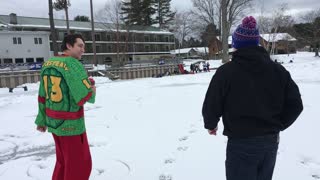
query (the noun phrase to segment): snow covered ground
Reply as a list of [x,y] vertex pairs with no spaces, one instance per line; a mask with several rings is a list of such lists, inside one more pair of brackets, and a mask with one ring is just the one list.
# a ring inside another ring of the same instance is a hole
[[[223,124],[219,123],[219,131],[217,136],[209,136],[203,126],[201,113],[202,103],[210,80],[215,71],[212,72],[159,78],[151,78],[132,80],[112,81],[100,77],[95,78],[97,86],[97,97],[96,104],[86,104],[85,109],[87,131],[91,149],[93,167],[90,180],[216,180],[225,180],[224,168],[225,150],[227,138],[222,135]],[[14,93],[8,93],[8,89],[0,88],[0,180],[46,180],[51,179],[55,159],[54,143],[50,133],[40,133],[35,130],[34,120],[37,113],[37,89],[39,84],[28,84],[29,91],[25,92],[21,89],[14,89]],[[285,55],[277,57],[290,72],[300,88],[304,104],[304,111],[294,125],[281,134],[281,139],[274,176],[274,180],[311,180],[320,179],[320,145],[317,139],[320,135],[319,127],[320,91],[320,58],[313,57],[314,54],[301,52],[295,55]],[[287,62],[294,57],[294,63]],[[221,64],[217,60],[214,64]]]

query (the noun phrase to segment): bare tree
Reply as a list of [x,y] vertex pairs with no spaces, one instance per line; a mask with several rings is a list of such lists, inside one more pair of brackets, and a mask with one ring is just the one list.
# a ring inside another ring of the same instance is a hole
[[[267,36],[265,36],[267,44],[263,44],[264,48],[265,46],[268,51],[270,48],[270,54],[274,54],[275,53],[276,45],[279,35],[278,35],[280,28],[286,28],[291,27],[294,23],[292,16],[286,15],[285,15],[289,8],[287,3],[282,3],[277,6],[278,8],[273,11],[271,15],[272,16],[266,17],[268,16],[261,15],[258,17],[259,21],[258,23],[259,23],[260,32],[270,34]],[[287,37],[282,37],[281,36],[282,40],[286,40]]]
[[221,11],[222,19],[221,17],[222,23],[222,45],[223,51],[222,62],[225,63],[229,61],[228,50],[228,40],[229,32],[228,34],[229,28],[228,30],[227,15],[227,0],[221,0]]
[[[120,45],[121,27],[124,27],[123,15],[122,10],[122,4],[121,0],[109,0],[105,5],[103,9],[99,10],[98,14],[96,16],[99,20],[101,22],[105,25],[105,27],[111,31],[111,32],[115,30],[116,38],[116,51],[117,55],[116,57],[116,61],[120,66],[124,64],[122,61],[123,58],[120,57]],[[125,41],[128,42],[129,34],[129,30],[127,26],[127,32]],[[122,48],[123,51],[127,51],[128,46],[126,42],[126,46],[123,50]]]
[[199,23],[201,24],[205,27],[209,24],[216,24],[217,19],[218,21],[217,13],[216,13],[218,9],[215,3],[215,0],[192,0],[193,6],[192,14],[197,18]]
[[67,33],[70,34],[69,18],[68,9],[69,6],[71,6],[70,0],[56,0],[53,5],[54,9],[58,11],[63,10],[65,11],[66,21],[67,29]]
[[[231,27],[243,16],[246,11],[250,9],[252,4],[253,0],[192,0],[194,8],[193,13],[196,17],[200,23],[194,23],[197,27],[201,27],[202,32],[209,23],[217,25],[219,30],[225,29],[223,33],[225,33],[227,39],[229,35]],[[229,41],[225,40],[226,45],[222,45],[225,47],[224,52],[228,52],[228,42]],[[224,56],[223,62],[227,62],[229,57]],[[223,16],[226,16],[225,20],[221,20]],[[224,28],[223,23],[226,23]],[[222,6],[226,8],[223,10]],[[225,5],[221,4],[225,2]]]
[[49,19],[50,23],[51,37],[52,42],[53,46],[51,47],[53,47],[54,55],[58,55],[57,41],[57,38],[55,28],[53,14],[53,7],[52,0],[48,0],[49,8]]
[[178,39],[179,43],[179,49],[184,47],[184,44],[183,44],[187,37],[192,33],[191,22],[191,15],[189,11],[176,12],[174,20],[173,25],[170,29],[172,29],[173,32],[176,39]]
[[320,9],[316,9],[318,10],[313,10],[308,12],[301,17],[307,24],[304,27],[304,31],[306,31],[306,34],[309,34],[309,38],[308,36],[305,38],[303,39],[313,46],[315,54],[315,56],[318,56],[319,58],[319,53],[320,35]]

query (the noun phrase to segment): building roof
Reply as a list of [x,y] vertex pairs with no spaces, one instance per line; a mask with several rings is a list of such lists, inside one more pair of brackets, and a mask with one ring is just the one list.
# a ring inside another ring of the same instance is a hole
[[[0,15],[0,25],[3,24],[9,27],[33,28],[46,29],[50,29],[50,23],[48,18],[31,17],[17,16],[17,24],[10,24],[10,16],[8,15]],[[142,33],[163,34],[173,34],[173,33],[166,31],[164,31],[156,27],[150,26],[143,26],[133,25],[129,27],[129,32]],[[84,22],[69,20],[70,29],[72,30],[91,31],[91,22]],[[116,30],[112,23],[109,23],[95,22],[95,30],[98,31],[116,31]],[[66,29],[66,21],[62,19],[55,19],[54,21],[56,30],[57,29]],[[120,31],[126,31],[126,30],[123,26],[119,28],[122,30]]]
[[[232,36],[228,36],[228,43],[229,45],[232,44]],[[220,39],[220,37],[222,36],[216,36],[219,41]]]
[[285,41],[294,41],[298,40],[296,39],[289,34],[287,33],[273,33],[269,34],[260,34],[260,37],[264,39],[265,41],[270,42],[276,42],[284,40]]
[[[176,49],[171,51],[170,53],[173,54],[184,54],[188,53],[193,50],[194,51],[198,52],[199,53],[204,53],[202,54],[207,53],[209,53],[209,51],[207,47],[192,47],[194,48],[190,48]],[[205,50],[206,48],[206,52]]]
[[[289,34],[287,33],[274,33],[270,34],[260,34],[260,37],[269,42],[277,42],[282,40],[289,41],[294,41],[298,40],[296,39]],[[231,45],[232,43],[232,36],[228,36],[228,44]],[[217,39],[220,40],[220,36],[217,36]]]
[[20,34],[29,35],[48,35],[48,37],[50,33],[49,32],[41,31],[11,31],[3,30],[5,31],[0,31],[0,34],[18,34],[22,35]]
[[208,53],[209,53],[209,51],[208,47],[194,47],[193,49],[198,52],[203,54]]

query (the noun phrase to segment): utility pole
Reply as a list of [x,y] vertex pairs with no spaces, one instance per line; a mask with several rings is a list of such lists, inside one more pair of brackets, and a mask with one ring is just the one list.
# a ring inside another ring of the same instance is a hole
[[93,61],[92,63],[96,66],[97,66],[96,53],[96,48],[95,37],[94,24],[93,9],[93,5],[92,0],[90,0],[91,17],[91,22],[92,30],[91,35],[92,33],[92,43],[93,57]]
[[49,14],[50,26],[51,34],[52,46],[54,54],[54,56],[58,55],[57,40],[55,27],[54,22],[53,15],[53,11],[52,0],[50,0],[48,1],[49,7]]
[[229,50],[228,43],[228,36],[229,36],[227,32],[228,32],[227,29],[228,24],[227,19],[227,7],[226,0],[221,0],[221,5],[222,21],[222,41],[223,51],[222,62],[225,63],[229,61],[228,48]]

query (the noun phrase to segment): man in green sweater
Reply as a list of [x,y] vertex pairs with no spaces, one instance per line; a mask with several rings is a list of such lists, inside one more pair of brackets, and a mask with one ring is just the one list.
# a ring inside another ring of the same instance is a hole
[[77,34],[65,36],[62,45],[63,55],[53,57],[44,63],[41,72],[41,76],[38,99],[39,109],[37,117],[35,122],[37,126],[37,130],[41,132],[46,132],[47,128],[52,134],[54,139],[56,150],[56,162],[52,178],[54,180],[88,180],[92,169],[91,155],[87,138],[84,119],[84,110],[83,106],[87,101],[94,104],[96,89],[92,80],[90,80],[83,66],[79,61],[84,52],[85,46],[84,40],[81,35]]

